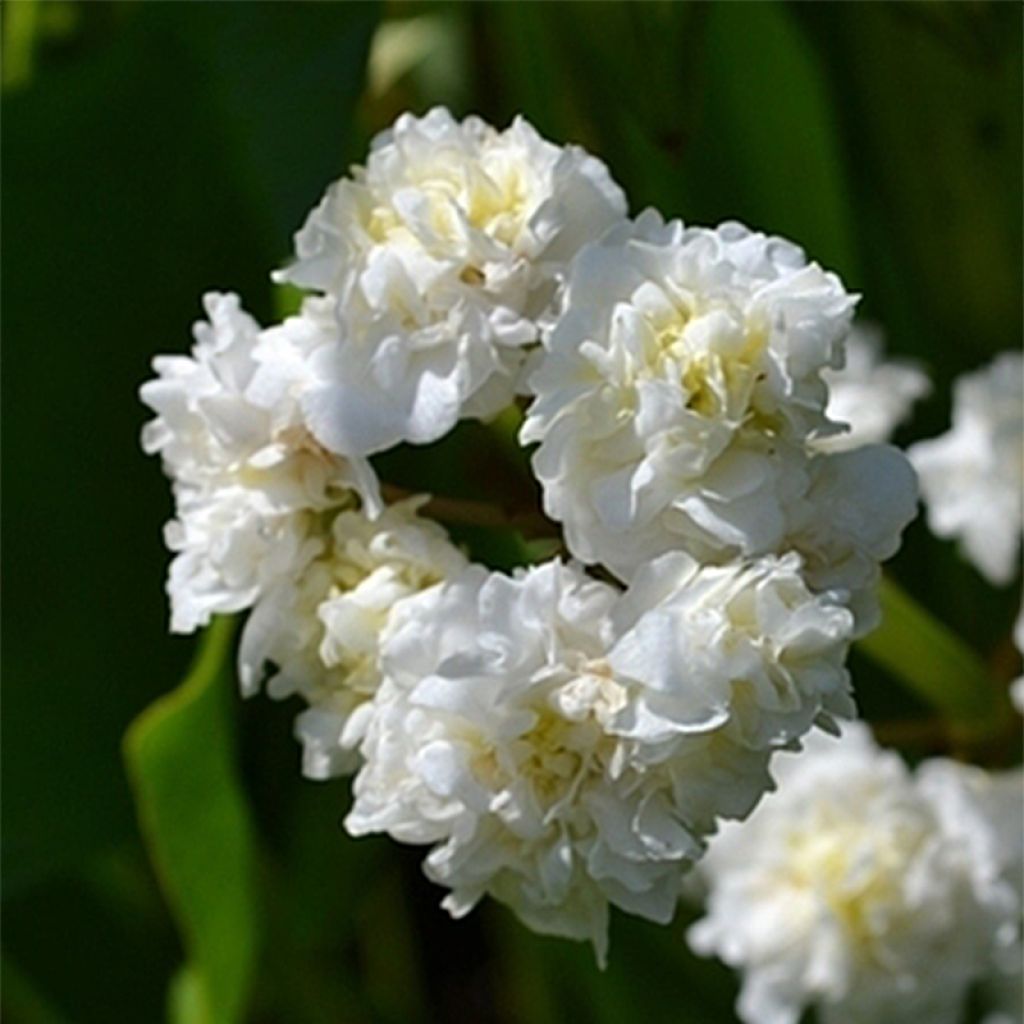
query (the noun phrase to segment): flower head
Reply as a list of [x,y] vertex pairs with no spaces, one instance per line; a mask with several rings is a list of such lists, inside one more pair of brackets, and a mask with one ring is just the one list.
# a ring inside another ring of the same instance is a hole
[[384,830],[400,841],[436,844],[425,862],[428,876],[453,890],[443,904],[454,914],[466,913],[486,893],[505,903],[537,931],[590,940],[603,958],[609,904],[663,923],[673,915],[683,869],[695,860],[719,817],[746,815],[768,785],[766,766],[771,749],[797,741],[814,721],[851,710],[842,661],[851,627],[850,613],[806,591],[796,558],[704,570],[683,554],[673,554],[651,565],[624,597],[571,564],[548,563],[510,578],[478,568],[398,605],[381,641],[383,676],[362,750],[365,763],[354,783],[355,803],[345,824],[354,835]]
[[169,547],[176,553],[167,585],[172,604],[172,630],[186,633],[208,622],[211,614],[248,608],[273,579],[301,568],[319,549],[313,528],[320,510],[364,504],[372,512],[378,503],[376,479],[366,460],[340,457],[324,449],[305,428],[296,396],[280,386],[269,401],[262,390],[255,355],[261,341],[260,326],[241,309],[236,295],[209,293],[203,298],[209,321],[196,324],[192,356],[158,356],[153,363],[158,377],[143,384],[139,396],[158,414],[143,430],[142,444],[147,453],[159,453],[174,487],[177,514],[164,533]]
[[297,693],[310,705],[296,720],[296,734],[304,746],[303,771],[309,778],[324,778],[350,771],[359,763],[355,753],[365,725],[366,706],[380,683],[379,638],[401,601],[461,572],[467,561],[438,525],[415,514],[426,498],[416,498],[390,505],[374,520],[357,511],[342,511],[325,527],[320,552],[298,573],[280,578],[257,602],[245,625],[239,652],[239,673],[244,694],[254,693],[265,678],[268,693],[277,700]]
[[853,449],[863,445],[888,441],[894,431],[909,415],[914,403],[929,394],[931,387],[928,377],[916,363],[884,359],[881,331],[858,323],[854,327],[845,343],[845,362],[841,370],[826,369],[822,374],[829,388],[829,399],[826,411],[829,420],[847,425],[848,432],[828,435],[817,440],[818,450],[836,451]]
[[1007,583],[1017,574],[1022,526],[1024,522],[1024,357],[1018,352],[1006,352],[984,368],[960,378],[955,384],[952,429],[938,438],[917,443],[908,452],[919,476],[930,528],[937,536],[959,538],[966,557],[993,583]]
[[601,561],[625,578],[654,552],[682,547],[699,557],[759,554],[778,549],[785,532],[785,508],[807,488],[805,444],[809,436],[834,429],[824,415],[828,393],[820,372],[838,365],[854,302],[836,277],[805,261],[798,247],[727,223],[712,231],[663,222],[651,211],[587,248],[575,261],[562,316],[546,340],[545,358],[529,382],[535,397],[522,431],[523,442],[541,441],[533,460],[548,514],[564,523],[569,550],[586,562]]
[[1012,880],[1020,874],[1021,773],[997,777],[941,759],[927,763],[913,776],[896,754],[879,751],[862,725],[844,725],[842,738],[811,737],[803,754],[776,759],[778,788],[745,823],[726,825],[710,846],[700,870],[710,886],[707,914],[690,932],[690,943],[699,953],[714,953],[745,974],[737,1012],[749,1024],[796,1024],[807,1006],[815,1005],[825,1024],[871,1024],[883,1020],[953,1024],[959,1020],[969,986],[1020,962],[1019,893]]
[[840,429],[827,418],[828,391],[822,375],[840,365],[853,302],[836,277],[807,262],[797,247],[729,223],[714,230],[689,229],[647,213],[585,249],[574,263],[563,314],[546,340],[544,357],[529,383],[535,395],[520,437],[541,442],[532,461],[549,515],[563,522],[568,550],[585,562],[601,562],[625,581],[660,553],[682,549],[706,564],[794,550],[802,555],[815,589],[843,588],[860,613],[862,631],[874,623],[873,591],[879,561],[892,555],[917,506],[915,477],[901,452],[873,444],[852,453],[820,453],[817,445]]
[[521,117],[500,133],[474,116],[458,122],[442,107],[419,118],[406,114],[373,141],[367,164],[331,186],[296,237],[296,261],[277,277],[326,294],[332,301],[331,345],[318,357],[318,383],[304,400],[310,424],[319,439],[334,451],[362,454],[383,450],[402,440],[423,443],[435,440],[452,428],[458,418],[491,416],[512,400],[525,346],[537,340],[540,326],[551,314],[570,259],[580,247],[625,215],[625,199],[603,164],[576,146],[560,147],[545,140]]

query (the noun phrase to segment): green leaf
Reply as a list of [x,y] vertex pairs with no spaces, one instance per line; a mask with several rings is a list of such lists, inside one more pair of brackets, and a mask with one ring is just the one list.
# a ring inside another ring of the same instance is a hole
[[253,970],[259,931],[259,914],[254,885],[255,851],[252,824],[237,773],[231,711],[234,687],[230,677],[231,619],[218,619],[205,635],[198,657],[183,685],[157,701],[134,722],[125,737],[125,755],[142,829],[166,897],[182,934],[189,962],[187,984],[175,983],[173,1002],[177,1020],[208,1024],[228,1024],[242,1019]]
[[850,198],[830,96],[816,56],[784,5],[767,1],[759,4],[718,4],[710,6],[705,43],[706,70],[703,79],[706,96],[700,128],[705,141],[692,146],[687,159],[687,176],[692,180],[694,198],[712,219],[738,218],[759,229],[787,236],[806,248],[808,256],[856,280],[857,262],[851,226]]
[[983,661],[954,633],[935,618],[889,578],[884,578],[880,587],[882,625],[858,643],[859,648],[888,671],[898,680],[952,720],[974,728],[985,728],[1000,722],[1008,708],[1005,691],[990,675]]
[[[344,163],[358,130],[355,114],[366,46],[378,8],[376,4],[89,4],[74,5],[83,30],[72,40],[39,47],[31,81],[3,95],[4,342],[7,379],[37,384],[4,388],[5,610],[2,833],[5,899],[124,840],[135,828],[118,745],[130,718],[182,676],[189,643],[169,636],[163,582],[168,556],[160,535],[171,508],[170,490],[156,460],[142,456],[137,435],[148,415],[135,396],[154,353],[187,351],[203,290],[235,290],[260,319],[270,312],[269,272],[289,249],[289,235]],[[4,4],[5,17],[28,4]],[[60,8],[39,4],[41,18]]]
[[349,159],[363,156],[353,110],[364,86],[364,73],[371,37],[378,21],[379,6],[375,1],[345,4],[310,4],[297,8],[289,4],[260,4],[242,8],[230,3],[193,4],[173,9],[168,28],[187,37],[203,64],[209,94],[235,158],[238,176],[268,245],[287,253],[291,236],[331,180],[343,172]]
[[1021,52],[1022,8],[1020,4],[793,4],[792,11],[816,35],[839,102],[836,111],[846,132],[848,164],[857,173],[859,227],[875,267],[865,264],[865,293],[869,303],[884,298],[887,307],[906,307],[908,334],[916,328],[919,352],[948,374],[978,364],[986,353],[1019,344],[1022,259],[1021,133],[1022,129]]
[[194,969],[186,965],[172,979],[168,993],[168,1024],[203,1024],[210,1019],[207,999],[201,978]]
[[64,1016],[36,986],[33,981],[5,954],[0,962],[0,986],[2,986],[5,1012],[22,1024],[69,1024],[68,1018]]
[[33,66],[35,44],[38,28],[40,5],[36,0],[20,0],[4,4],[2,9],[3,27],[2,52],[2,82],[4,90],[26,84],[31,78]]

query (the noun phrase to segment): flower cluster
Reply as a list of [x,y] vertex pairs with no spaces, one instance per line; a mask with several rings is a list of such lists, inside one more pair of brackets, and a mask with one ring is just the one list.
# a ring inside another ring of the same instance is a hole
[[821,450],[847,450],[867,444],[887,442],[895,429],[908,418],[915,402],[927,396],[931,390],[929,378],[917,364],[910,361],[883,359],[882,333],[875,327],[856,323],[845,343],[845,366],[840,370],[825,369],[822,375],[829,387],[829,401],[825,412],[829,419],[849,426],[846,432],[819,438],[816,443]]
[[1021,531],[1024,526],[1024,356],[1018,352],[1006,352],[985,367],[956,381],[951,430],[938,438],[913,444],[908,453],[919,475],[930,528],[939,537],[960,539],[966,557],[994,584],[1007,584],[1018,574]]
[[712,843],[699,871],[709,887],[707,916],[692,927],[688,939],[697,953],[714,953],[745,973],[737,1012],[748,1024],[797,1024],[807,1006],[815,1005],[824,1024],[873,1024],[878,1021],[957,1024],[972,985],[988,985],[987,999],[1008,1015],[988,1020],[1014,1020],[1020,1006],[1022,777],[1019,770],[993,775],[943,759],[926,761],[912,774],[895,753],[880,751],[863,725],[846,724],[841,739],[812,736],[800,757],[783,755],[775,761],[779,792],[767,798],[745,823],[726,825]]
[[793,549],[806,558],[808,577],[817,589],[844,588],[853,594],[865,630],[875,623],[870,597],[880,561],[892,555],[915,508],[916,487],[906,458],[890,447],[868,444],[840,453],[822,452],[818,442],[845,429],[826,415],[829,395],[823,372],[840,368],[855,301],[836,276],[807,261],[798,247],[729,222],[715,229],[687,228],[649,211],[587,247],[574,262],[562,315],[545,340],[546,357],[528,382],[534,398],[522,431],[523,442],[541,442],[532,460],[548,515],[563,523],[568,550],[585,563],[601,563],[626,582],[649,558],[681,548],[707,564]]
[[367,763],[355,781],[355,804],[345,824],[355,835],[383,830],[401,841],[437,844],[425,862],[428,876],[452,889],[444,904],[456,915],[468,912],[485,892],[512,905],[526,922],[540,932],[590,939],[604,957],[609,904],[663,923],[672,919],[684,868],[698,857],[718,815],[746,815],[765,789],[769,750],[799,737],[816,721],[852,711],[843,664],[850,612],[806,590],[795,556],[721,568],[701,568],[683,553],[669,553],[644,568],[624,595],[575,567],[551,562],[511,578],[475,568],[453,582],[405,602],[389,622],[382,661],[384,677],[363,751]]
[[[437,109],[420,118],[406,115],[373,141],[367,163],[331,186],[296,236],[294,261],[276,277],[308,290],[297,315],[262,330],[232,296],[210,295],[192,357],[160,357],[141,397],[157,414],[143,436],[174,482],[177,516],[168,528],[172,629],[188,633],[216,614],[250,610],[238,654],[242,689],[305,700],[296,724],[306,774],[317,779],[356,771],[348,829],[431,846],[425,871],[450,891],[444,904],[457,915],[491,894],[539,931],[590,940],[603,957],[610,906],[663,922],[672,916],[684,875],[722,819],[746,817],[770,785],[770,756],[854,711],[845,663],[849,642],[872,626],[878,563],[893,554],[917,501],[914,473],[877,427],[840,445],[846,426],[830,412],[829,374],[841,373],[855,298],[794,245],[729,223],[710,230],[663,222],[652,210],[628,220],[624,196],[602,163],[575,146],[555,146],[519,118],[505,131]],[[517,394],[531,402],[521,432],[550,517],[562,524],[571,561],[553,560],[505,574],[473,564],[429,518],[426,497],[386,504],[369,458],[400,444],[438,442],[460,421],[514,409]]]

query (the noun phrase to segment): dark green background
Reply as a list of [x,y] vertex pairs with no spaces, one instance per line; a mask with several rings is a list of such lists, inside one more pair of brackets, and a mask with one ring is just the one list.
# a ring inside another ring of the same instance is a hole
[[[290,235],[322,190],[398,112],[442,102],[501,124],[520,111],[553,139],[581,142],[606,161],[638,210],[649,203],[696,224],[732,218],[793,238],[863,295],[862,313],[885,326],[890,351],[924,361],[936,388],[900,441],[946,429],[950,380],[1021,341],[1021,7],[1013,3],[415,3],[87,3],[36,4],[31,70],[3,93],[3,454],[5,579],[3,733],[4,1012],[11,1022],[159,1021],[181,951],[139,841],[119,744],[128,721],[181,677],[195,642],[167,637],[160,525],[171,509],[167,484],[136,442],[145,413],[134,395],[154,352],[185,350],[204,289],[235,289],[259,318],[273,314],[267,271],[287,257]],[[681,931],[615,920],[611,969],[599,976],[584,948],[530,937],[495,907],[454,926],[432,907],[438,895],[418,879],[417,854],[381,841],[350,841],[338,828],[347,786],[303,783],[289,731],[292,707],[234,703],[243,774],[261,844],[267,925],[251,1020],[284,1022],[460,1020],[729,1022],[735,986],[725,970],[687,955]],[[1006,640],[1019,596],[993,590],[918,522],[892,569],[906,587],[1006,676],[1013,668]],[[431,19],[432,49],[400,79],[371,94],[364,63],[375,30],[408,18]],[[884,677],[858,662],[861,703],[870,717],[913,714],[917,706]],[[470,456],[448,467],[453,489],[473,490]],[[15,30],[17,0],[4,4],[5,58]],[[508,554],[483,537],[475,553],[498,563]],[[477,448],[469,435],[455,453]]]

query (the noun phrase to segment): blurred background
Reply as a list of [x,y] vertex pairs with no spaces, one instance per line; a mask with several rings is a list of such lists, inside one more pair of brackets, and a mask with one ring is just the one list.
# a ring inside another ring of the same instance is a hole
[[[609,970],[597,972],[589,948],[533,936],[493,904],[455,925],[435,907],[442,894],[419,876],[421,851],[343,834],[348,784],[304,782],[290,729],[295,707],[236,698],[230,669],[211,654],[182,703],[161,705],[155,732],[135,734],[134,801],[121,743],[131,720],[184,677],[197,641],[168,637],[161,524],[171,512],[169,486],[137,444],[145,413],[135,394],[155,352],[186,351],[205,289],[235,290],[264,322],[276,311],[267,271],[287,259],[293,233],[326,184],[365,153],[369,138],[403,112],[442,103],[503,126],[520,111],[555,142],[578,141],[607,162],[637,212],[648,204],[697,224],[733,218],[795,240],[863,296],[861,315],[884,326],[889,353],[920,359],[936,384],[899,443],[947,429],[951,379],[1021,342],[1021,5],[1009,3],[181,3],[13,1],[2,4],[5,647],[3,718],[3,1016],[13,1024],[141,1022],[558,1021],[732,1022],[736,983],[726,969],[686,951],[686,913],[669,929],[616,917]],[[1020,595],[993,589],[917,522],[892,574],[1007,679],[1015,669],[1008,639]],[[891,679],[855,655],[856,687],[865,716],[877,722],[913,722],[923,709]],[[450,490],[473,492],[475,428],[466,428],[444,473]],[[184,851],[185,879],[146,857],[155,830]],[[467,537],[475,556],[501,566],[511,557],[496,537]],[[214,1015],[195,993],[196,970],[224,995]],[[385,466],[390,479],[415,486],[418,458]],[[171,812],[148,819],[146,799],[170,793]]]

